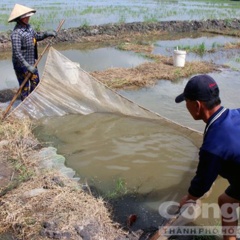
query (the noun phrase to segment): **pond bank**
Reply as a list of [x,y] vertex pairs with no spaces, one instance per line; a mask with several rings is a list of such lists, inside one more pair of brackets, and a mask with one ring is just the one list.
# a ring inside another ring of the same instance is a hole
[[[106,206],[106,202],[100,197],[94,197],[87,186],[84,188],[73,179],[68,178],[53,168],[43,166],[43,160],[44,156],[39,153],[45,147],[37,141],[32,133],[32,122],[28,119],[17,119],[13,115],[1,122],[0,129],[0,162],[1,166],[0,177],[0,239],[4,239],[1,234],[12,232],[15,237],[10,239],[24,239],[28,240],[41,239],[97,239],[126,239],[127,232],[123,231],[119,225],[111,220],[111,212]],[[51,165],[50,160],[49,158],[47,163]]]
[[[130,38],[135,35],[139,34],[144,35],[152,34],[160,35],[166,33],[195,32],[193,31],[215,31],[220,32],[228,30],[231,31],[240,30],[240,19],[227,19],[225,20],[216,20],[194,21],[173,21],[151,22],[150,23],[144,22],[138,22],[118,24],[110,24],[91,26],[86,26],[75,28],[66,29],[62,29],[54,41],[54,43],[65,43],[67,44],[77,42],[94,42],[115,40],[120,40],[126,38]],[[10,37],[11,31],[3,33],[0,33],[0,50],[9,50],[11,47]]]

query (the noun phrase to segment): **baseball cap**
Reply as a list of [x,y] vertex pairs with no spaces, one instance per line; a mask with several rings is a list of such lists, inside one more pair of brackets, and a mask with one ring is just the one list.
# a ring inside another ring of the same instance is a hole
[[182,94],[178,95],[175,99],[175,103],[179,103],[187,99],[191,100],[208,101],[212,100],[218,97],[219,97],[219,89],[217,84],[213,78],[211,76],[207,75],[198,75],[191,78],[186,85]]

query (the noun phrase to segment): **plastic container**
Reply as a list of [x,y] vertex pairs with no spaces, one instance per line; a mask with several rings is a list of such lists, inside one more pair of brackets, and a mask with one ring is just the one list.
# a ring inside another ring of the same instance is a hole
[[173,65],[176,67],[183,67],[185,66],[186,52],[187,51],[179,50],[174,50],[173,61]]

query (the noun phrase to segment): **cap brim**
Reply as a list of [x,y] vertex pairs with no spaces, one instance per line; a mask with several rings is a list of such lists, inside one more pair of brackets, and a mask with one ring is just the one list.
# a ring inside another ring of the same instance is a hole
[[175,98],[175,102],[178,103],[179,103],[185,100],[184,93],[181,94]]

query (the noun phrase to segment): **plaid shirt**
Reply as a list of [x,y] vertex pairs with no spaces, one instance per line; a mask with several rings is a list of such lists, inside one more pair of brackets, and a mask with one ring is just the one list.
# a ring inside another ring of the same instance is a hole
[[38,41],[43,40],[43,35],[41,34],[36,33],[29,24],[25,26],[18,24],[17,23],[11,35],[12,47],[12,60],[14,68],[16,67],[20,67],[24,66],[23,61],[24,63],[24,60],[31,65],[35,64],[36,57],[35,50],[35,45],[34,40]]

